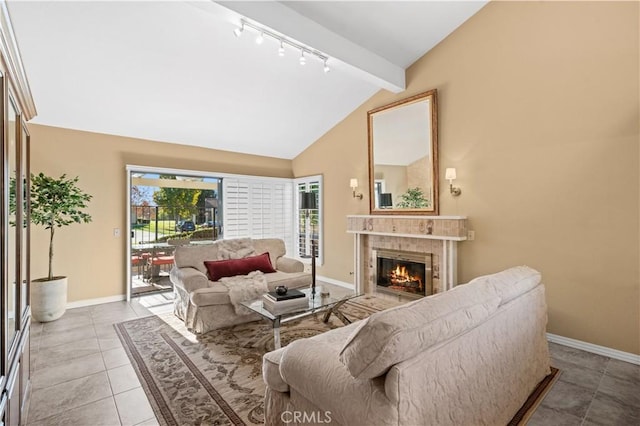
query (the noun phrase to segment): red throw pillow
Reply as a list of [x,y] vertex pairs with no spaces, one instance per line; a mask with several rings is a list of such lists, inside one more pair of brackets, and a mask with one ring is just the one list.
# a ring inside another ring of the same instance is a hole
[[221,278],[239,275],[246,275],[254,271],[261,271],[265,273],[269,273],[276,272],[271,263],[268,252],[256,256],[252,256],[240,259],[234,259],[215,261],[205,261],[204,264],[207,269],[210,280],[217,281]]

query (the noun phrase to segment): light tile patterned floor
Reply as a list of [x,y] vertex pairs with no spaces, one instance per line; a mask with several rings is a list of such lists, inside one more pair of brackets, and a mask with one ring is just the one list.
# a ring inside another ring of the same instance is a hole
[[29,426],[68,426],[103,425],[107,426],[130,425],[158,425],[144,392],[115,331],[113,324],[130,319],[172,311],[171,295],[154,295],[134,300],[130,303],[118,302],[68,310],[61,319],[48,323],[33,323],[32,328],[32,392],[27,421]]
[[[158,424],[127,356],[116,334],[113,324],[125,320],[172,311],[172,305],[164,295],[142,297],[131,302],[118,302],[68,310],[62,318],[50,323],[35,323],[32,327],[32,396],[27,421],[29,426],[141,425],[148,426]],[[529,422],[530,426],[582,425],[586,426],[601,425],[640,425],[640,366],[551,343],[552,364],[562,370],[562,375]],[[331,286],[333,294],[345,290]]]
[[529,426],[558,425],[571,425],[636,426],[640,425],[640,366],[561,345],[550,343],[551,364],[562,370],[561,376],[528,423]]

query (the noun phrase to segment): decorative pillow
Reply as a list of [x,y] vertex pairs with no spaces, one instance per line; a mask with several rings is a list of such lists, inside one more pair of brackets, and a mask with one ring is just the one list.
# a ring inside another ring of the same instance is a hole
[[254,271],[260,271],[264,273],[269,273],[276,272],[271,263],[268,252],[260,255],[247,257],[240,259],[235,259],[212,261],[204,261],[210,280],[217,281],[221,278],[226,277],[230,277],[238,275],[246,275]]
[[353,377],[361,379],[372,379],[383,374],[394,365],[411,358],[432,346],[458,335],[482,322],[497,309],[500,299],[492,285],[485,284],[474,286],[468,286],[421,299],[411,303],[373,314],[358,327],[347,340],[340,353],[340,360],[347,368]]
[[250,238],[235,238],[237,239],[217,240],[214,244],[218,247],[217,256],[213,259],[217,260],[240,259],[256,255],[256,252],[253,246],[253,240]]

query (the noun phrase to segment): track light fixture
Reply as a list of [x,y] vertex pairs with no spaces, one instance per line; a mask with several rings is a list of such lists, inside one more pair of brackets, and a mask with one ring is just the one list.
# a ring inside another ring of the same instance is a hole
[[242,22],[240,27],[239,27],[234,30],[234,34],[236,37],[240,37],[242,34],[244,30],[244,22]]
[[266,36],[276,40],[279,44],[278,55],[282,57],[285,53],[284,45],[286,44],[295,49],[299,50],[301,54],[299,60],[300,65],[305,65],[307,61],[307,56],[311,56],[315,57],[323,63],[323,70],[325,74],[330,72],[331,70],[327,63],[330,58],[316,50],[303,45],[284,36],[276,34],[268,29],[241,19],[239,27],[233,30],[236,37],[240,37],[246,27],[253,29],[257,32],[256,41],[257,44],[262,44]]

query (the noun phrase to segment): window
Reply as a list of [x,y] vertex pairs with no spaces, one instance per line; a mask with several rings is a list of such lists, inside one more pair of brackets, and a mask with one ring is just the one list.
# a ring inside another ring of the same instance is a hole
[[[295,195],[297,256],[303,259],[310,259],[312,243],[314,243],[316,248],[315,253],[318,264],[322,264],[323,249],[322,240],[322,176],[318,175],[295,179],[296,194]],[[309,210],[300,210],[300,204],[301,194],[305,192],[312,192],[316,194],[317,198],[317,209]]]
[[[127,289],[127,301],[134,292],[134,278],[142,274],[134,262],[134,243],[157,244],[167,245],[161,239],[178,232],[175,228],[187,221],[194,221],[197,233],[208,232],[212,239],[249,237],[258,238],[281,238],[285,243],[287,256],[302,259],[299,250],[300,230],[307,244],[313,237],[317,245],[318,262],[322,259],[321,186],[321,176],[296,179],[251,176],[189,170],[159,168],[131,165],[127,165],[127,197],[129,201],[127,212],[128,230],[132,238],[128,239],[126,258],[128,275],[130,279]],[[170,217],[163,218],[159,207],[150,202],[153,191],[147,194],[148,189],[138,188],[145,193],[134,194],[134,187],[155,186],[173,188],[173,185],[163,185],[176,181],[160,179],[160,175],[172,175],[177,180],[195,180],[194,188],[202,188],[202,181],[217,185],[206,189],[214,192],[200,194],[197,209],[181,213],[169,212]],[[303,191],[309,190],[318,193],[318,209],[309,213],[309,229],[300,228],[300,218],[298,188],[299,183]],[[145,235],[139,227],[150,228]],[[149,199],[146,204],[141,202],[142,198]],[[144,182],[144,178],[150,179],[154,182]],[[153,218],[153,238],[151,235]],[[306,255],[310,258],[310,249]]]
[[249,236],[253,238],[280,238],[284,240],[287,253],[295,253],[293,242],[293,184],[291,180],[287,179],[248,177],[228,177],[223,179],[223,196],[224,238],[237,238]]

